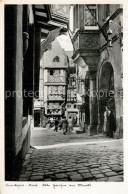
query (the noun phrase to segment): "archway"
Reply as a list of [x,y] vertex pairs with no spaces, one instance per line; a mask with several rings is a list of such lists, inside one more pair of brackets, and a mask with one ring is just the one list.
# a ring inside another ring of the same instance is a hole
[[105,62],[101,67],[99,75],[98,86],[98,132],[103,132],[104,120],[105,105],[106,107],[107,105],[112,112],[113,110],[114,117],[116,118],[115,108],[115,104],[114,91],[115,90],[114,85],[114,71],[112,66],[109,62]]

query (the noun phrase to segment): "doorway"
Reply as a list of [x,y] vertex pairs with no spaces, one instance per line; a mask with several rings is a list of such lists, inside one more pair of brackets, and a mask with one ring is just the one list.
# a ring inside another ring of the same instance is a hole
[[114,80],[114,71],[112,65],[108,62],[107,62],[103,64],[100,70],[99,79],[98,92],[99,90],[98,97],[98,121],[99,125],[98,130],[102,132],[103,131],[104,121],[104,115],[106,105],[113,113],[114,115],[114,118],[116,118],[115,103],[115,98],[114,93],[115,95]]
[[40,111],[36,110],[35,112],[34,110],[34,127],[40,127]]

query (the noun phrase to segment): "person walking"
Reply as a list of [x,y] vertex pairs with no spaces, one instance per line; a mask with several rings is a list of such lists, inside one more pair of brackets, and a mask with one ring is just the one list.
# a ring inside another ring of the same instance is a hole
[[77,115],[76,117],[76,126],[77,124]]
[[[75,124],[75,118],[73,116],[72,121],[74,127]],[[70,117],[71,117],[71,116],[70,115]]]
[[112,110],[111,110],[106,106],[105,108],[106,110],[104,114],[104,131],[107,137],[108,136],[109,137],[113,137],[113,134],[116,130],[116,123],[114,115]]
[[107,119],[109,112],[108,114],[108,110],[107,106],[105,106],[104,119],[103,133],[106,134],[107,134],[108,130],[108,121],[107,123],[108,117]]
[[109,110],[109,113],[107,119],[108,127],[108,131],[107,135],[112,138],[113,138],[114,133],[116,130],[116,123],[114,115],[112,110]]
[[68,123],[68,132],[70,135],[73,130],[73,121],[71,117],[72,116],[69,116]]
[[59,122],[57,117],[55,120],[55,127],[54,131],[58,132],[56,131],[58,131],[58,126]]
[[58,129],[61,130],[62,126],[62,122],[60,117],[59,120]]
[[54,122],[54,120],[52,116],[50,119],[50,126],[52,129]]
[[67,131],[68,122],[67,121],[66,116],[63,116],[62,120],[62,124],[63,134],[66,135]]
[[50,120],[48,120],[46,127],[49,131],[50,128]]

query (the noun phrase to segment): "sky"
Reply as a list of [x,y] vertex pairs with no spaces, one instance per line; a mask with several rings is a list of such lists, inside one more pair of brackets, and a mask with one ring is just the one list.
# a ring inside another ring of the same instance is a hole
[[57,39],[59,42],[62,48],[66,51],[73,50],[73,48],[71,40],[69,35],[68,34],[66,35],[61,35],[57,37]]
[[[61,47],[66,51],[73,51],[73,46],[68,32],[67,31],[67,35],[61,35],[57,37],[58,42],[59,42]],[[70,32],[73,32],[73,8],[71,5],[70,10],[69,24]],[[41,42],[44,40],[46,39],[42,39]]]
[[[61,35],[58,37],[57,38],[57,39],[59,42],[62,48],[64,48],[65,51],[73,50],[73,48],[71,40],[69,35],[67,31],[67,35]],[[70,10],[69,27],[72,32],[73,30],[73,7],[71,6]]]

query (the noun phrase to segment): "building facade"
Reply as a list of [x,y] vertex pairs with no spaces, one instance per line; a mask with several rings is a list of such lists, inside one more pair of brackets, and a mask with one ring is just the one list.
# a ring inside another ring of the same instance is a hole
[[84,76],[85,92],[85,97],[88,102],[87,104],[85,100],[85,114],[88,109],[89,113],[85,115],[85,121],[89,119],[88,130],[90,135],[103,132],[104,120],[104,113],[106,104],[113,111],[116,122],[116,130],[113,137],[121,138],[123,133],[123,104],[122,87],[123,69],[122,60],[123,44],[122,40],[123,34],[122,27],[123,29],[122,16],[123,12],[122,5],[108,5],[110,4],[100,5],[93,4],[83,5],[73,5],[73,17],[74,21],[73,38],[74,52],[73,59],[79,69],[81,66],[85,72],[84,68],[89,68],[87,73],[88,77]]
[[71,58],[73,54],[73,51],[66,51],[67,56],[68,54],[69,62],[68,75],[67,92],[67,98],[66,111],[66,115],[67,119],[68,119],[70,115],[73,121],[74,125],[74,126],[78,126],[79,124],[79,110],[77,104],[77,98],[76,81],[76,67],[74,63],[73,62],[72,58]]
[[[22,160],[24,159],[25,155],[30,148],[30,140],[31,118],[34,112],[34,100],[38,98],[39,89],[40,57],[46,50],[49,43],[50,43],[58,36],[63,33],[67,30],[69,6],[63,5],[31,5],[27,4],[23,5],[8,5],[10,4],[4,6],[5,20],[5,76],[5,141],[5,180],[17,180],[19,172],[21,169]],[[46,41],[40,45],[42,39]]]
[[[41,59],[40,68],[40,79],[39,98],[41,102],[42,100],[44,110],[44,114],[41,114],[40,115],[40,122],[42,119],[44,123],[48,118],[53,117],[61,117],[66,112],[63,112],[63,108],[67,100],[66,92],[67,88],[67,69],[69,64],[68,57],[65,53],[65,52],[61,47],[57,39],[55,39],[52,43],[49,48],[43,55]],[[36,106],[37,102],[36,100],[34,111],[36,111]],[[41,118],[44,115],[44,119]],[[42,109],[41,105],[40,108]]]

